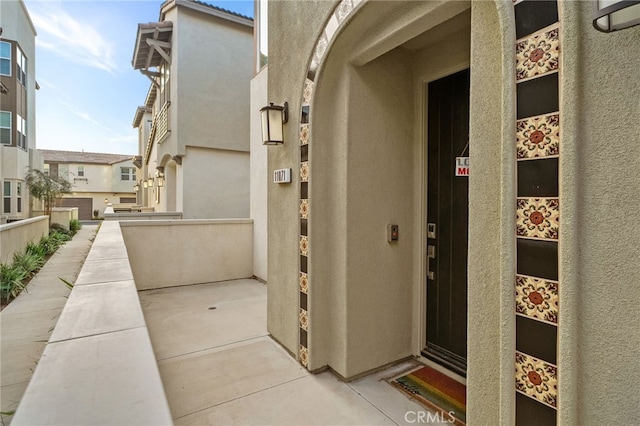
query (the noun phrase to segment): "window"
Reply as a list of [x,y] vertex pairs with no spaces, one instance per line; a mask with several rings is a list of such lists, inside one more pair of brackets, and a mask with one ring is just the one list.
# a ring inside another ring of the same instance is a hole
[[11,44],[7,42],[0,41],[0,75],[11,76]]
[[126,167],[121,167],[121,181],[134,181],[136,180],[135,169],[136,168]]
[[44,166],[44,171],[43,171],[45,176],[49,176],[50,174],[50,165],[47,163],[45,163]]
[[18,136],[17,146],[18,146],[26,150],[27,149],[26,128],[26,120],[23,118],[18,114],[17,117],[17,138]]
[[17,182],[16,192],[17,196],[17,212],[20,213],[22,212],[22,182]]
[[17,59],[16,63],[17,71],[17,79],[21,82],[23,86],[27,86],[26,76],[27,74],[27,59],[19,48],[16,49],[17,55]]
[[11,145],[11,112],[0,111],[0,143],[7,145]]
[[5,181],[3,185],[3,209],[4,213],[10,213],[11,211],[11,182],[9,181]]
[[84,166],[80,165],[79,165],[77,169],[77,176],[80,177],[84,177],[85,175],[84,170]]

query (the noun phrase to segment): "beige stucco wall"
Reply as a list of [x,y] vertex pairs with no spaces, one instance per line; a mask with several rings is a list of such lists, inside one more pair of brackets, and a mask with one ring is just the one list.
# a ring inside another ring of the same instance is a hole
[[250,158],[250,216],[254,223],[254,239],[253,243],[254,275],[263,280],[268,281],[267,264],[267,188],[272,179],[267,170],[267,161],[268,147],[262,144],[261,122],[260,109],[268,104],[268,67],[264,67],[251,81],[250,130],[251,143]]
[[48,216],[40,216],[12,223],[0,225],[0,263],[7,264],[11,264],[14,253],[23,251],[29,242],[38,242],[42,236],[48,235],[49,230]]
[[253,31],[251,27],[195,12],[185,8],[179,8],[180,12],[174,21],[174,37],[173,44],[176,48],[172,54],[173,63],[176,67],[176,90],[172,94],[172,107],[175,113],[172,118],[177,125],[171,129],[178,142],[178,153],[185,154],[187,145],[195,145],[216,148],[249,151],[249,111],[250,81],[253,76]]
[[640,380],[640,363],[637,358],[640,341],[640,309],[637,302],[640,298],[640,232],[636,218],[640,205],[640,172],[634,167],[624,166],[628,160],[640,158],[640,84],[638,79],[640,26],[611,34],[598,33],[591,26],[591,4],[580,2],[561,3],[564,42],[561,81],[561,127],[562,131],[561,184],[562,218],[561,222],[560,333],[560,416],[563,421],[578,424],[634,424],[640,417],[640,405],[634,392]]
[[211,149],[196,147],[187,147],[187,155],[183,158],[182,173],[182,192],[183,196],[182,209],[184,219],[197,219],[210,218],[214,219],[233,218],[249,218],[249,152],[229,150]]
[[509,3],[472,2],[470,126],[470,157],[474,167],[469,179],[468,319],[467,416],[469,424],[510,424],[514,422],[515,380],[515,305],[514,290],[515,268],[515,92],[515,33],[512,25],[506,24],[513,21],[513,12]]
[[179,220],[123,221],[119,222],[138,290],[196,284],[252,277],[252,222],[248,219],[236,220]]

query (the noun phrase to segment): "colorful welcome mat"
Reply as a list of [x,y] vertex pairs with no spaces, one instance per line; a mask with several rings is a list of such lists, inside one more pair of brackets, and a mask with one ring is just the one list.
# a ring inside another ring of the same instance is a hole
[[439,415],[437,418],[442,422],[449,423],[455,419],[456,424],[464,425],[466,420],[466,386],[429,367],[425,366],[404,375],[391,380],[391,384]]

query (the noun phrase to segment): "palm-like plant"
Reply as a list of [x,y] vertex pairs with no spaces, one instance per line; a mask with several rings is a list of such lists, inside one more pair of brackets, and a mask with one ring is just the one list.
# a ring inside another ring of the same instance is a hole
[[25,176],[25,181],[31,195],[36,198],[42,201],[44,205],[44,214],[49,216],[49,223],[51,223],[51,210],[57,199],[66,193],[70,192],[72,184],[64,178],[58,177],[53,177],[46,174],[42,171],[37,169],[30,169]]

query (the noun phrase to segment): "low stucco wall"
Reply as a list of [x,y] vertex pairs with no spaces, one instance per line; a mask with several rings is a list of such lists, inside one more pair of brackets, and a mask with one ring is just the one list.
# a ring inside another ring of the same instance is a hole
[[[78,220],[78,213],[79,209],[76,207],[59,207],[57,208],[52,208],[51,215],[51,224],[58,224],[66,229],[69,229],[69,225],[71,220]],[[34,211],[35,214],[42,215],[45,213],[41,210],[39,211]]]
[[251,277],[253,273],[252,239],[253,235],[253,221],[248,219],[214,220],[121,221],[120,225],[129,256],[131,266],[138,290],[142,290],[195,284]]
[[44,235],[48,235],[48,216],[39,216],[32,218],[7,224],[0,225],[0,263],[6,264],[11,262],[14,253],[22,251],[29,242],[36,242]]
[[171,414],[142,311],[122,235],[117,222],[107,222],[102,224],[40,360],[12,421],[13,425],[104,424],[172,425]]
[[118,221],[141,220],[171,220],[182,219],[182,212],[134,212],[128,213],[105,213],[104,218],[107,221]]

